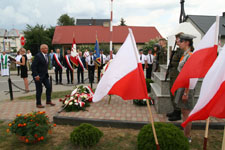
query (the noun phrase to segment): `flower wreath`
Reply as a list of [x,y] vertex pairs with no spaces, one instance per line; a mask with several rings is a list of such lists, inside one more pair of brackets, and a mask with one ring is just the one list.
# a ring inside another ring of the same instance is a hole
[[64,99],[65,100],[59,99],[59,101],[63,103],[62,110],[60,111],[64,110],[68,112],[73,111],[77,111],[81,110],[85,111],[86,110],[85,108],[91,105],[88,103],[92,102],[93,97],[94,93],[90,87],[88,86],[79,86],[72,91],[70,95],[66,95]]

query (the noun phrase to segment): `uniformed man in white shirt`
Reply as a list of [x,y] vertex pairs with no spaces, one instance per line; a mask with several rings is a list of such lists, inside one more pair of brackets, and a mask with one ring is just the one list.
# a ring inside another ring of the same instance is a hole
[[146,56],[146,78],[151,79],[152,71],[153,63],[153,59],[154,57],[152,53],[152,52],[151,48],[148,52],[148,54]]
[[99,82],[100,78],[101,71],[103,68],[106,62],[106,56],[103,54],[103,50],[100,50],[100,56],[101,66],[98,67],[98,80]]
[[28,51],[27,49],[27,55],[26,53],[27,57],[28,62],[27,60],[28,64],[28,70],[31,70],[32,60],[32,54],[29,49]]
[[143,49],[140,49],[139,52],[140,57],[140,61],[142,64],[142,66],[143,70],[144,70],[146,62],[144,61],[146,61],[146,57],[143,53]]
[[[109,54],[106,59],[106,63],[110,61],[110,54]],[[112,54],[112,59],[114,59],[116,55],[114,54]]]
[[90,50],[89,55],[86,59],[86,65],[88,72],[89,81],[90,83],[94,83],[94,78],[95,68],[95,64],[94,59],[93,52],[94,51]]

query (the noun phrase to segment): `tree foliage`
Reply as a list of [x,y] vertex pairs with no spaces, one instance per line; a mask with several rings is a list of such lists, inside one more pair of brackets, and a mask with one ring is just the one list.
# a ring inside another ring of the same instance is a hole
[[72,17],[68,16],[68,14],[65,14],[61,15],[58,19],[57,24],[60,26],[64,26],[75,25],[75,19]]
[[33,55],[35,55],[40,49],[40,45],[43,44],[47,44],[49,47],[49,49],[52,49],[52,44],[51,44],[54,33],[55,27],[45,28],[45,26],[37,24],[34,27],[30,25],[27,25],[26,30],[24,31],[26,42],[25,46],[23,46],[27,49],[30,49]]
[[123,19],[125,18],[121,18],[120,22],[120,26],[128,26],[124,23],[127,22]]

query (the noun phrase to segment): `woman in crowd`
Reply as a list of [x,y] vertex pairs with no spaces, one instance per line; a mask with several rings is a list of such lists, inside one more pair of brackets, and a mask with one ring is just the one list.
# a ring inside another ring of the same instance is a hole
[[27,61],[26,50],[23,48],[20,49],[20,55],[21,53],[22,57],[19,62],[18,60],[16,63],[17,65],[18,63],[21,67],[21,78],[23,78],[25,87],[26,93],[29,92],[28,81],[28,74]]
[[[17,60],[15,61],[20,61],[21,57],[22,57],[20,53],[20,51],[18,51],[15,59]],[[18,64],[16,64],[17,70],[17,76],[21,75],[20,74],[20,65]]]
[[[175,98],[175,102],[176,102],[178,107],[182,109],[181,110],[183,117],[183,121],[185,121],[188,117],[190,113],[194,106],[194,90],[193,90],[186,88],[179,88],[176,94]],[[194,36],[186,34],[182,34],[180,37],[180,46],[179,44],[180,49],[184,51],[184,53],[180,60],[178,67],[178,71],[180,72],[184,65],[192,54],[193,46],[193,38],[195,38]],[[190,143],[191,141],[191,130],[192,124],[190,121],[184,129],[184,134],[188,139]]]

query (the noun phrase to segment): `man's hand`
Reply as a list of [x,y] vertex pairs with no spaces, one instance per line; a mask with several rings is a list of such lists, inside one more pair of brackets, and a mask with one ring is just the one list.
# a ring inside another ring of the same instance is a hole
[[182,97],[183,102],[187,102],[188,98],[188,96],[185,92],[184,95]]
[[55,67],[53,67],[53,70],[55,70]]
[[40,77],[38,76],[36,76],[35,79],[36,81],[40,81]]

